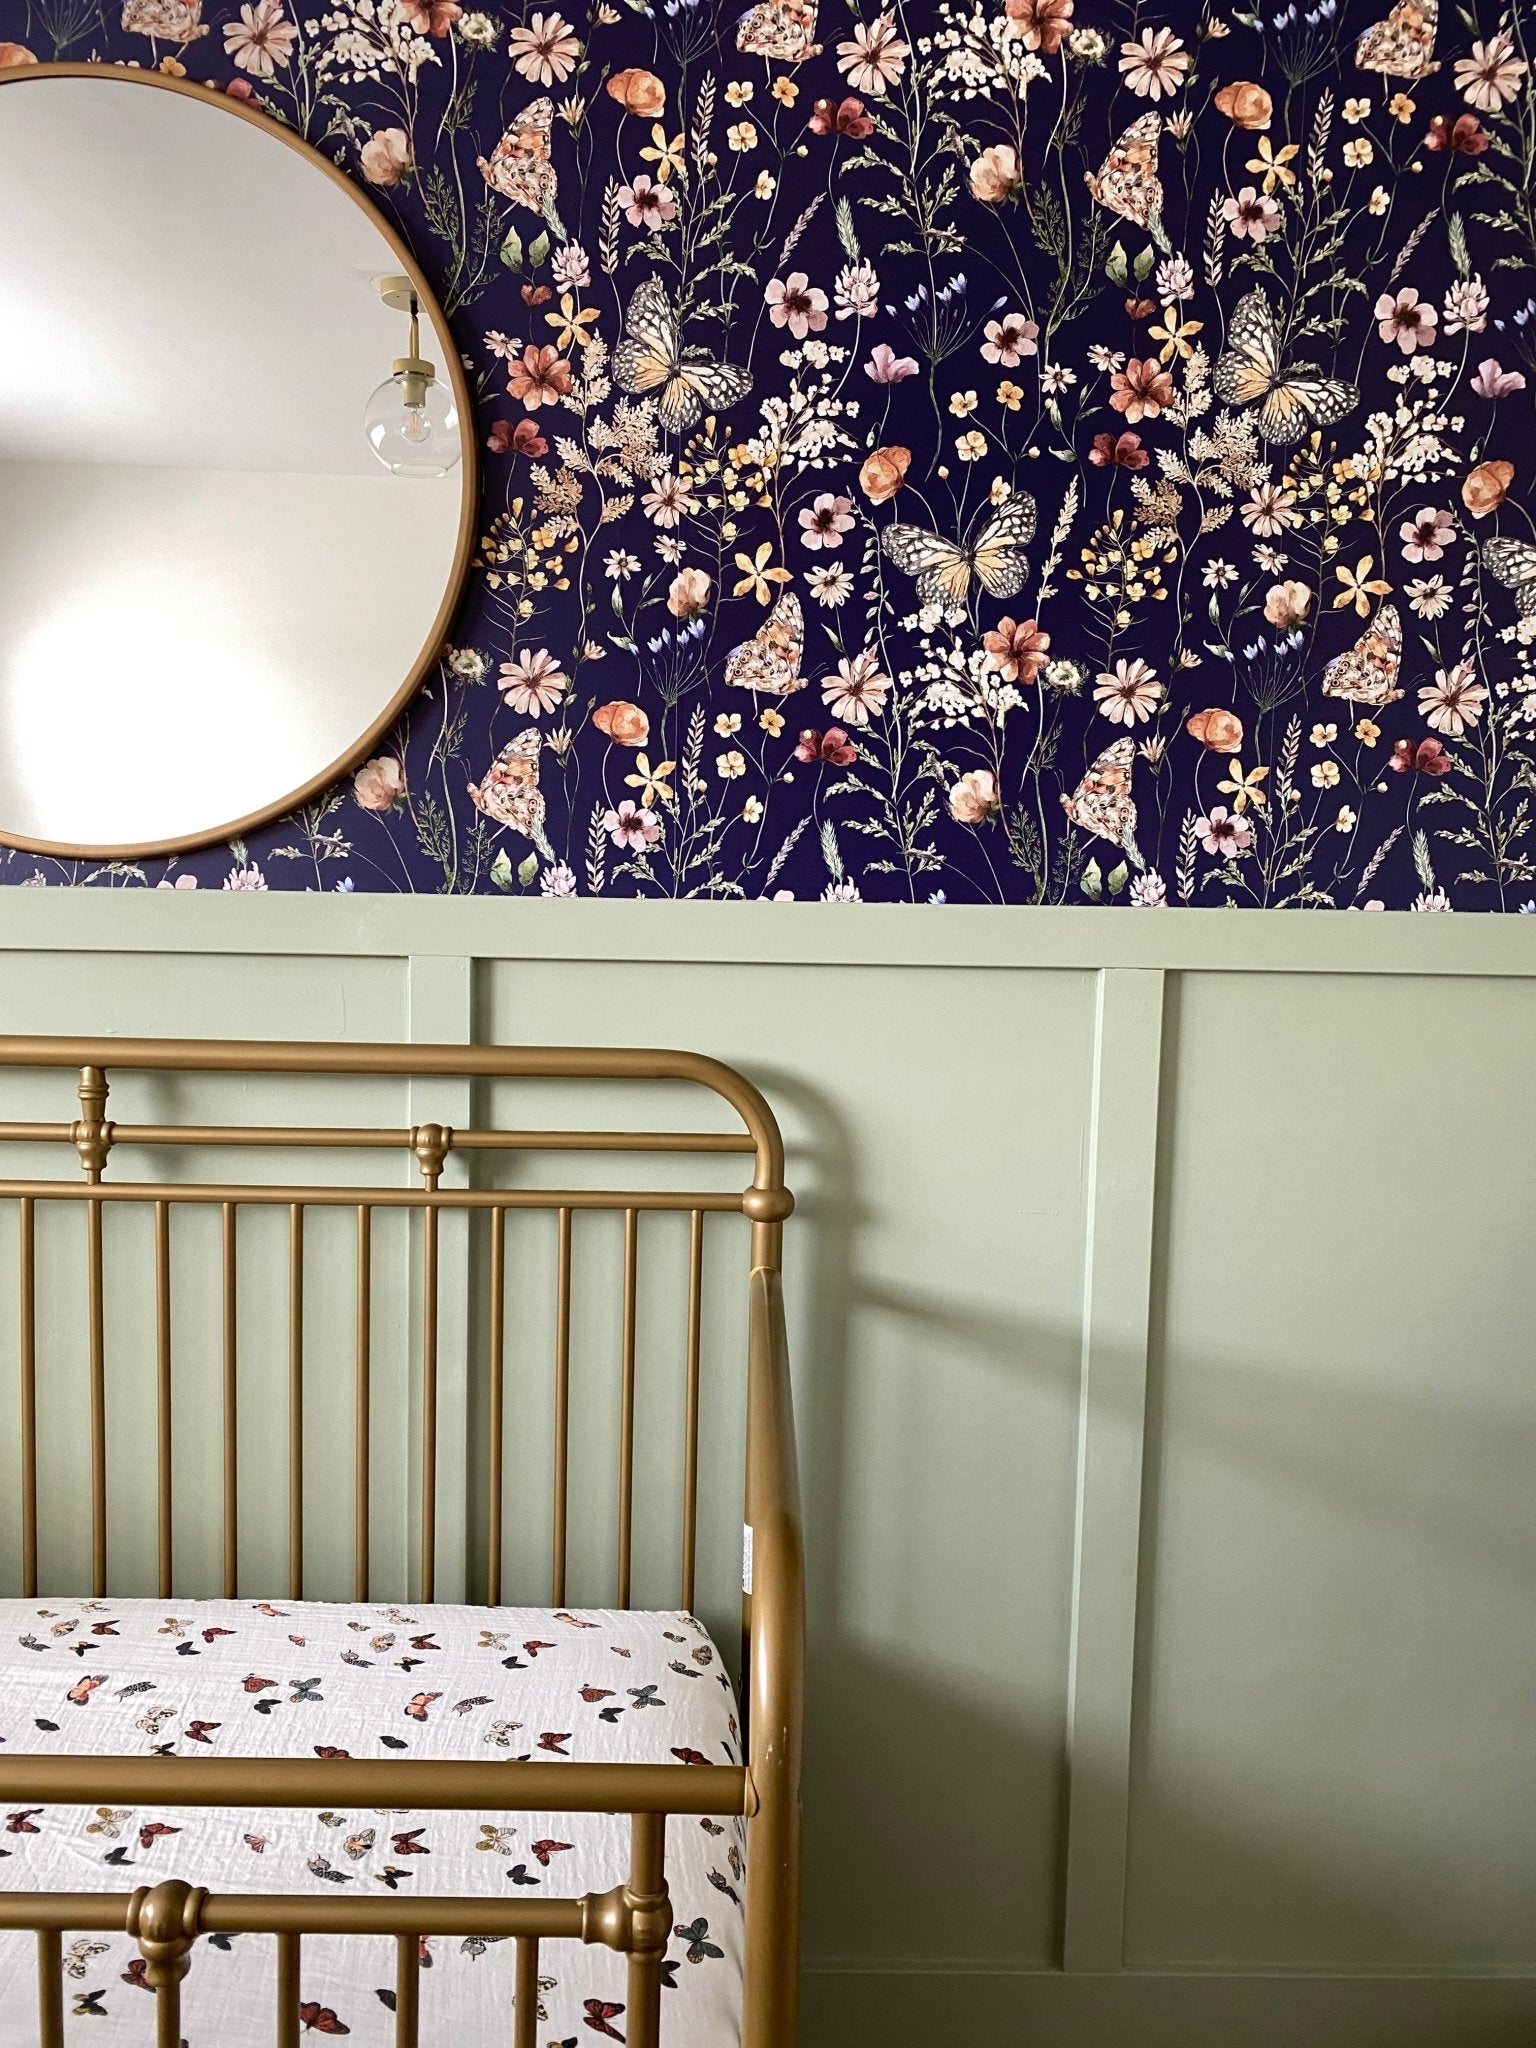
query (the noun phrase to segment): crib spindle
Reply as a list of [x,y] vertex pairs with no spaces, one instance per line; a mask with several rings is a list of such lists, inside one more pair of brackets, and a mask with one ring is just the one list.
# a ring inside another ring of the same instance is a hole
[[356,1351],[355,1410],[355,1598],[362,1603],[369,1599],[371,1543],[370,1522],[371,1494],[371,1209],[364,1203],[358,1207],[356,1221]]
[[418,2048],[419,2026],[420,1938],[412,1933],[396,1936],[396,1999],[395,2038],[396,2048]]
[[239,1569],[238,1552],[238,1506],[239,1502],[237,1388],[238,1384],[237,1239],[235,1204],[227,1201],[221,1205],[222,1370],[222,1401],[224,1598],[238,1598]]
[[691,1212],[687,1341],[686,1358],[686,1405],[683,1510],[682,1606],[690,1613],[694,1608],[696,1575],[701,1329],[704,1212],[696,1209]]
[[170,1213],[168,1202],[158,1201],[154,1204],[155,1248],[157,1430],[157,1547],[158,1593],[162,1600],[173,1596],[173,1475]]
[[436,1206],[426,1206],[423,1219],[421,1487],[421,1600],[431,1602],[435,1595],[437,1454],[438,1351],[439,1214]]
[[39,2048],[64,2048],[63,2007],[62,1937],[57,1929],[42,1929],[36,1935],[38,2008],[39,2020],[38,2036]]
[[501,1603],[503,1535],[505,1353],[505,1209],[498,1207],[491,1211],[491,1251],[489,1285],[489,1431],[487,1601],[493,1607]]
[[537,1937],[517,1937],[513,2048],[537,2048],[539,1997],[538,1987],[540,1944]]
[[[92,1595],[98,1599],[106,1594],[107,1552],[107,1458],[103,1223],[102,1202],[96,1199],[87,1201],[87,1259],[92,1525]],[[77,1091],[82,1115],[73,1128],[74,1144],[88,1184],[99,1185],[111,1144],[111,1129],[104,1119],[109,1087],[103,1070],[88,1064],[82,1067]]]
[[554,1443],[554,1487],[551,1599],[553,1605],[563,1607],[566,1600],[570,1384],[570,1319],[572,1255],[570,1207],[562,1206],[558,1209],[556,1360],[556,1405]]
[[275,2048],[298,2048],[300,2036],[300,1992],[301,1936],[295,1932],[280,1932],[277,1936],[277,1988]]
[[37,1597],[38,1567],[36,1329],[35,1264],[35,1202],[29,1195],[19,1201],[20,1304],[19,1358],[20,1370],[22,1592],[26,1599]]
[[636,1325],[638,1213],[633,1207],[625,1210],[619,1498],[618,1517],[618,1608],[628,1610],[631,1596],[633,1516]]
[[288,1598],[298,1601],[303,1598],[304,1553],[303,1386],[304,1341],[304,1207],[293,1203],[289,1211],[289,1574]]
[[92,1199],[87,1205],[89,1375],[92,1556],[92,1591],[95,1598],[105,1597],[107,1570],[107,1463],[104,1295],[103,1211],[101,1202]]

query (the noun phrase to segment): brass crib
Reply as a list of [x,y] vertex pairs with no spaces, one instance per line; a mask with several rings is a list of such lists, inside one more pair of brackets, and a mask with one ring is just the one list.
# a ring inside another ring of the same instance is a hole
[[[47,1757],[0,1752],[0,1797],[8,1801],[302,1807],[329,1804],[440,1810],[599,1812],[629,1817],[630,1867],[606,1893],[531,1901],[484,1897],[356,1898],[210,1893],[174,1879],[128,1893],[0,1891],[0,1928],[36,1931],[41,2048],[63,2048],[61,1935],[124,1931],[137,1940],[154,1990],[158,2048],[179,2048],[181,1983],[202,1934],[277,1935],[275,2043],[297,2048],[300,1944],[305,1933],[395,1936],[397,2045],[418,2042],[419,1937],[436,1933],[509,1937],[517,1946],[513,2048],[535,2048],[540,1942],[556,1939],[601,1943],[627,1956],[630,2048],[659,2048],[662,1959],[672,1923],[664,1859],[667,1815],[744,1815],[747,1823],[743,2048],[792,2048],[797,2037],[802,1714],[804,1681],[803,1552],[781,1280],[782,1223],[791,1210],[777,1123],[758,1089],[723,1063],[681,1051],[0,1037],[0,1075],[22,1069],[75,1070],[79,1114],[68,1121],[0,1122],[0,1142],[62,1147],[75,1156],[69,1177],[0,1179],[0,1200],[18,1216],[21,1593],[37,1597],[39,1544],[37,1220],[42,1204],[84,1207],[92,1597],[109,1593],[106,1207],[126,1203],[152,1211],[155,1309],[156,1577],[160,1598],[174,1595],[171,1216],[180,1204],[215,1210],[219,1219],[222,1354],[219,1384],[204,1391],[221,1412],[223,1595],[239,1597],[237,1213],[248,1204],[288,1211],[287,1598],[304,1597],[305,1212],[315,1207],[355,1212],[355,1588],[370,1597],[371,1254],[375,1214],[404,1208],[420,1219],[419,1599],[434,1598],[439,1530],[439,1244],[445,1214],[486,1212],[489,1232],[485,1605],[500,1604],[503,1566],[507,1219],[515,1211],[554,1212],[558,1263],[553,1370],[551,1605],[566,1604],[571,1436],[572,1218],[577,1211],[617,1211],[624,1221],[616,1604],[630,1606],[636,1476],[635,1355],[638,1219],[643,1211],[679,1211],[689,1219],[680,1605],[694,1606],[698,1536],[702,1273],[705,1215],[734,1211],[749,1220],[744,1579],[741,1690],[745,1768],[622,1763]],[[112,1071],[191,1076],[291,1076],[692,1083],[725,1101],[742,1127],[730,1132],[115,1123],[108,1114]],[[488,1154],[747,1155],[753,1172],[741,1192],[443,1185],[445,1162]],[[420,1185],[374,1186],[108,1178],[115,1156],[127,1147],[409,1152]]]

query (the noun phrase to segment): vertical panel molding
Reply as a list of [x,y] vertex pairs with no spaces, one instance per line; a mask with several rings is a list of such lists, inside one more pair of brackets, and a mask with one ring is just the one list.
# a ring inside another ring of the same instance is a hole
[[[448,1212],[440,1219],[438,1348],[437,1551],[435,1597],[442,1602],[465,1598],[466,1555],[470,1293],[470,1216]],[[407,1029],[411,1043],[469,1044],[474,1032],[474,960],[464,955],[412,955],[407,958]],[[409,1083],[409,1117],[413,1126],[431,1122],[467,1129],[474,1122],[473,1083],[431,1076]],[[414,1421],[409,1434],[409,1484],[413,1526],[420,1512],[420,1416],[421,1272],[411,1276]],[[449,1153],[439,1184],[446,1188],[466,1185],[466,1156]],[[418,1568],[415,1554],[409,1559],[409,1579],[414,1585]],[[410,1160],[407,1177],[418,1179],[415,1160]]]
[[1129,1770],[1141,1492],[1165,980],[1160,970],[1110,968],[1099,973],[1091,1121],[1088,1143],[1083,1318],[1067,1733],[1067,1795],[1063,1965],[1068,1971],[1114,1971],[1123,1964]]

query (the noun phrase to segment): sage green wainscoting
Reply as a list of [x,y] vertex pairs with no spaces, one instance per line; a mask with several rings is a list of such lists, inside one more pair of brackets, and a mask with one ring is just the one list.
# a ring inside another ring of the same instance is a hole
[[[34,1032],[680,1044],[735,1062],[763,1086],[783,1119],[800,1207],[786,1240],[812,1575],[806,2048],[927,2048],[982,2041],[1079,2048],[1530,2048],[1536,2009],[1536,920],[1324,914],[432,901],[94,891],[0,893],[0,1030]],[[470,1522],[477,1495],[478,1251],[465,1242],[445,1307],[446,1493]],[[380,1367],[382,1481],[398,1512],[375,1536],[379,1575],[405,1594],[412,1347],[402,1334]],[[452,1087],[374,1083],[343,1112],[383,1123],[506,1111]],[[350,1499],[311,1479],[311,1591],[346,1590]],[[717,1284],[709,1317],[719,1443],[732,1442],[740,1302]],[[717,1460],[705,1512],[717,1555],[705,1612],[728,1627],[735,1505]],[[194,1500],[177,1529],[190,1577],[215,1578],[216,1535]],[[346,1352],[350,1295],[311,1304],[314,1357]],[[253,1410],[243,1455],[283,1500],[275,1427]],[[79,1354],[60,1305],[53,1400],[67,1429]],[[254,1570],[280,1571],[280,1536],[261,1549],[259,1493],[244,1509]],[[272,1097],[223,1081],[221,1113],[272,1116]],[[176,1367],[185,1381],[207,1349],[191,1308]],[[448,1594],[479,1569],[462,1539],[447,1546]],[[326,1084],[292,1085],[285,1113],[313,1117]],[[80,1570],[78,1529],[52,1536],[60,1575]],[[35,1076],[0,1082],[4,1103],[40,1100]],[[111,1333],[126,1358],[146,1343],[126,1322]],[[538,1305],[524,1319],[530,1357],[545,1337]],[[119,1543],[145,1522],[129,1488]],[[311,1393],[323,1432],[328,1394],[316,1364]]]

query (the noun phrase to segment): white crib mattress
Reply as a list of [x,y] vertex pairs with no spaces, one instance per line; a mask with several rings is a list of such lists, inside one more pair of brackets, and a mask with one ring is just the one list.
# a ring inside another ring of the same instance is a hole
[[[0,1736],[10,1753],[507,1759],[735,1764],[740,1760],[733,1692],[703,1625],[680,1613],[274,1602],[0,1601]],[[0,1890],[123,1890],[174,1876],[216,1891],[489,1894],[515,1899],[606,1890],[625,1876],[629,1823],[604,1815],[49,1807],[0,1814]],[[739,2040],[743,1823],[678,1816],[667,1824],[667,1862],[676,1922],[664,1979],[662,2038],[667,2048],[729,2048]],[[424,1945],[420,2037],[424,2048],[502,2048],[511,2038],[514,1944],[437,1938]],[[185,2048],[272,2048],[275,1941],[248,1935],[199,1941],[182,1999]],[[300,1981],[305,2029],[383,2048],[393,2041],[394,1944],[385,1937],[305,1937]],[[125,2048],[154,2041],[154,2004],[127,1936],[64,1936],[65,2032],[72,2047]],[[607,1950],[561,1942],[541,1949],[541,2045],[624,2040],[625,1959]],[[34,1937],[0,1934],[0,2044],[37,2041]]]

